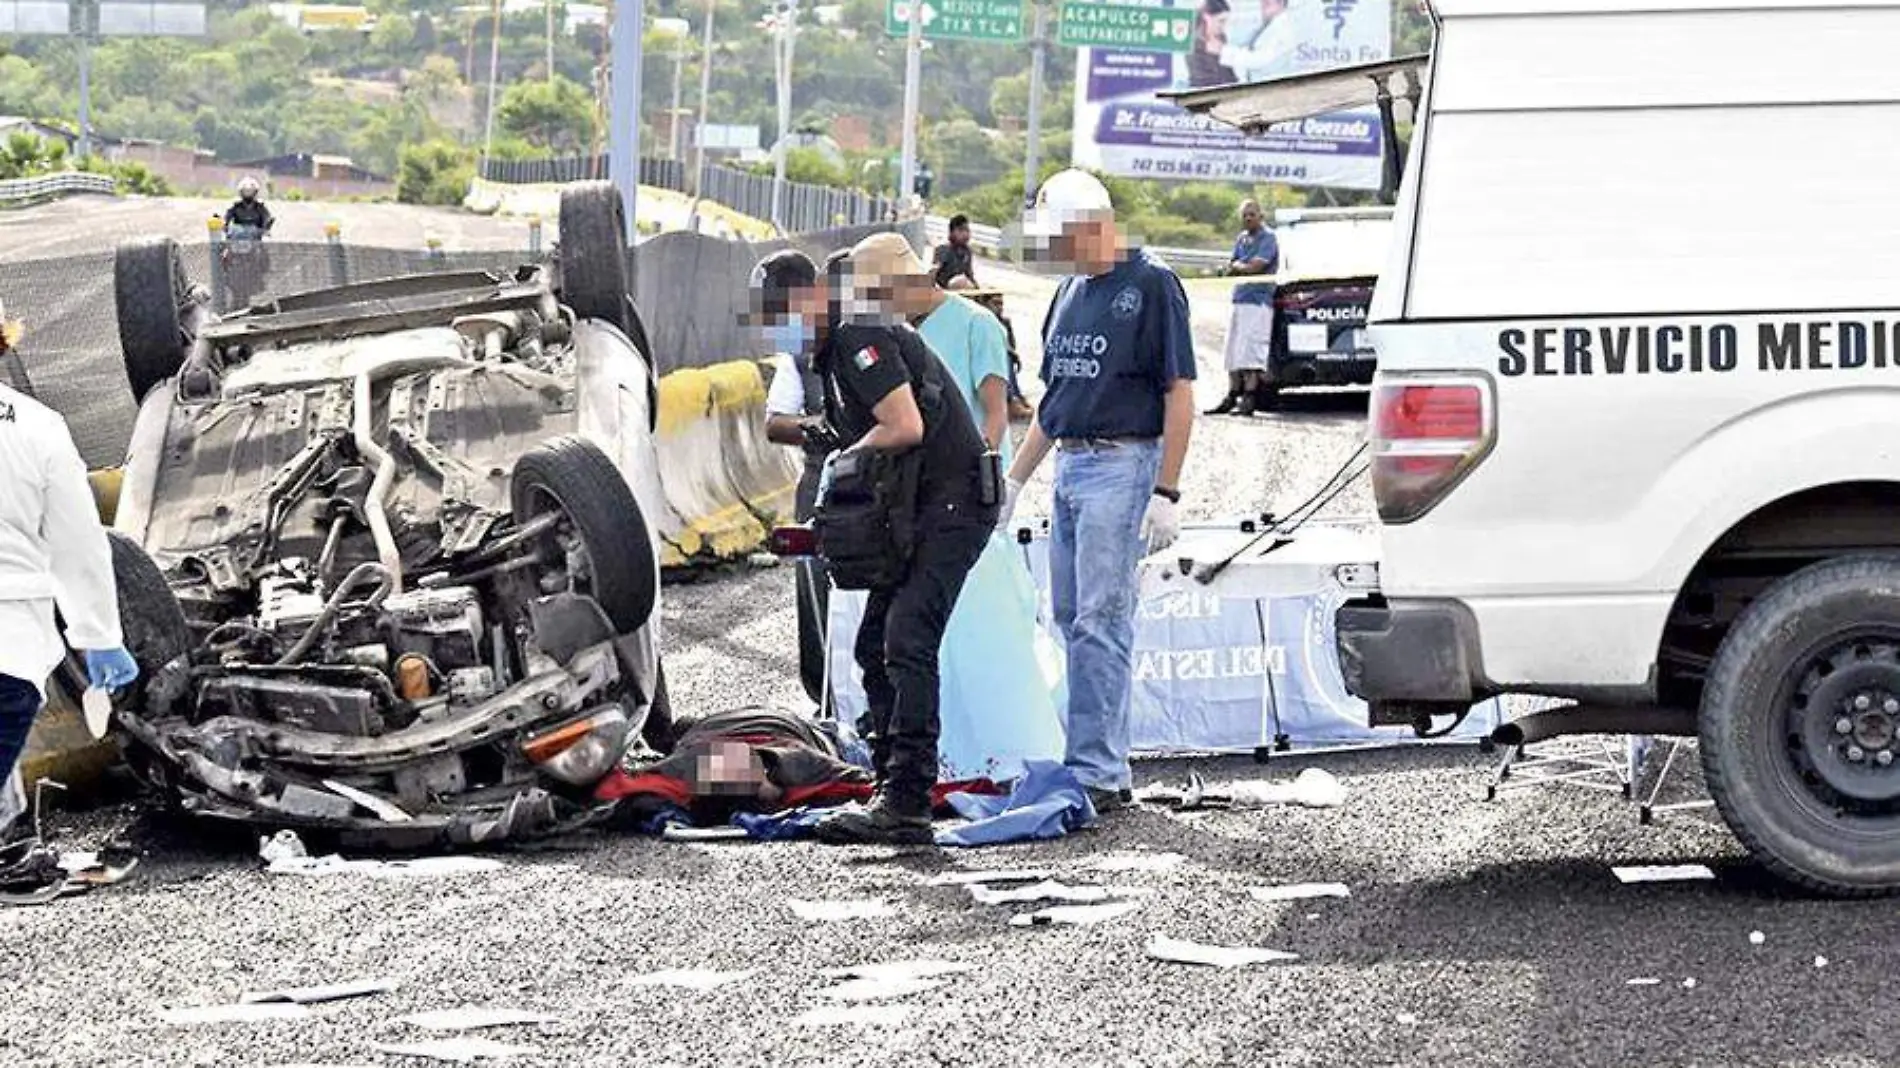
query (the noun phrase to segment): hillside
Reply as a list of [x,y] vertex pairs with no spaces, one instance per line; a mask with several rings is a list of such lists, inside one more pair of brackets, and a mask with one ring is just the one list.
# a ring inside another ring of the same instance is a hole
[[[208,149],[226,163],[292,153],[344,155],[372,173],[406,178],[409,199],[440,199],[460,181],[483,132],[491,26],[487,12],[446,0],[374,0],[374,28],[301,31],[274,17],[265,5],[214,0],[210,40],[108,39],[93,52],[94,129],[102,134]],[[831,184],[890,188],[902,99],[903,45],[884,33],[884,0],[848,0],[802,20],[795,61],[794,114],[798,130],[852,135],[842,160],[800,152],[794,177]],[[948,42],[930,46],[923,63],[924,155],[936,173],[936,194],[987,218],[1009,213],[1020,190],[1029,47]],[[595,76],[607,53],[607,26],[589,24],[556,4],[551,50],[544,13],[534,10],[502,18],[495,155],[506,158],[593,151],[601,147]],[[759,125],[769,143],[776,122],[771,44],[759,0],[717,0],[710,122]],[[0,38],[0,113],[71,123],[77,111],[77,65],[70,41],[51,38]],[[648,18],[687,18],[694,32],[684,43],[649,37],[643,82],[648,152],[662,154],[678,54],[684,107],[696,110],[704,5],[690,0],[653,0]],[[1049,53],[1045,161],[1066,161],[1074,53],[1057,47]],[[1418,48],[1426,29],[1411,0],[1394,0],[1400,51]],[[1173,197],[1156,194],[1156,209],[1171,213]]]

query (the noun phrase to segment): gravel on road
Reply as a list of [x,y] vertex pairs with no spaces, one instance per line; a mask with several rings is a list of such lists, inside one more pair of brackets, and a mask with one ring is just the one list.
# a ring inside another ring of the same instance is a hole
[[[1063,841],[972,852],[831,849],[811,844],[684,844],[597,835],[508,856],[500,873],[411,881],[266,876],[254,859],[255,841],[157,821],[124,804],[54,816],[49,831],[69,848],[130,832],[149,852],[129,883],[45,907],[0,912],[0,1063],[30,1065],[421,1065],[372,1048],[427,1037],[396,1018],[466,1004],[547,1012],[559,1022],[483,1033],[540,1052],[508,1063],[544,1065],[1314,1065],[1880,1065],[1900,1062],[1900,1044],[1885,1027],[1900,953],[1900,921],[1889,904],[1805,901],[1764,880],[1722,828],[1694,814],[1644,827],[1616,796],[1575,790],[1514,794],[1482,803],[1489,759],[1463,748],[1279,757],[1264,767],[1236,758],[1140,763],[1140,779],[1289,777],[1309,765],[1333,770],[1349,791],[1342,809],[1174,813],[1143,806]],[[790,570],[770,568],[718,574],[667,589],[662,619],[670,687],[682,709],[799,702]],[[1321,395],[1270,416],[1200,422],[1185,484],[1189,516],[1208,520],[1260,510],[1278,497],[1302,497],[1352,451],[1362,431],[1363,392]],[[976,868],[1051,867],[1067,880],[1148,888],[1134,913],[1091,927],[1010,928],[1010,907],[977,907],[963,888],[925,885],[938,872]],[[395,992],[316,1007],[310,1019],[190,1028],[162,1024],[160,1009],[235,1001],[243,992],[378,977],[398,979]],[[881,1006],[845,1004],[842,1025],[799,1021],[826,1006],[822,968],[922,958],[967,963],[973,970]],[[1144,946],[1154,936],[1294,952],[1299,960],[1231,971],[1149,960]],[[789,899],[891,901],[895,915],[833,924],[798,920]],[[1620,885],[1612,864],[1708,863],[1716,881]],[[635,984],[642,973],[686,968],[753,971],[750,977],[703,992]],[[1218,396],[1220,308],[1197,307],[1205,405]],[[1345,882],[1350,898],[1256,902],[1248,888],[1290,882]],[[1047,282],[1008,275],[1019,339],[1032,340]],[[1100,875],[1087,866],[1105,854],[1181,853],[1176,867]],[[1366,514],[1362,492],[1335,505],[1339,515]]]

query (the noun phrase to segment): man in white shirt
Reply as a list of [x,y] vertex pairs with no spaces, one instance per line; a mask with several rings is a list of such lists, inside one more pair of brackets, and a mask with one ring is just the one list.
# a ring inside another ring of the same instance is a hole
[[[86,469],[62,417],[36,401],[0,385],[0,779],[10,778],[44,698],[43,685],[66,655],[67,645],[83,652],[90,684],[105,691],[129,685],[139,674],[135,661],[123,647],[110,547],[86,478]],[[19,327],[0,310],[0,356],[18,339]],[[64,642],[55,621],[55,607],[66,625]]]
[[1219,64],[1232,70],[1241,82],[1250,82],[1294,73],[1294,58],[1299,39],[1288,0],[1258,0],[1257,6],[1236,3],[1229,20],[1226,46],[1220,51]]

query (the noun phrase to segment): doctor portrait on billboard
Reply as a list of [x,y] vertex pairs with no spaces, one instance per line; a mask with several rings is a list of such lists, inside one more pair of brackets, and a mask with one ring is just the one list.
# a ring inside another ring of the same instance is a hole
[[1188,82],[1190,89],[1232,84],[1238,80],[1233,70],[1221,63],[1220,56],[1227,43],[1227,25],[1231,15],[1229,0],[1202,0],[1196,11],[1191,48],[1187,56]]

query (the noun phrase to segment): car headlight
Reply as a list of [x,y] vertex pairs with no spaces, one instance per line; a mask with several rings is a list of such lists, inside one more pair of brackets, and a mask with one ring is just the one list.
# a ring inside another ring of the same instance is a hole
[[542,772],[559,781],[576,786],[587,786],[597,782],[613,768],[623,753],[629,730],[629,721],[625,710],[617,705],[583,713],[580,717],[531,735],[523,743],[523,752]]

